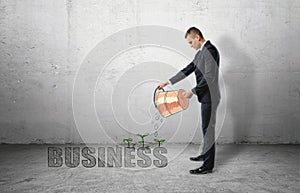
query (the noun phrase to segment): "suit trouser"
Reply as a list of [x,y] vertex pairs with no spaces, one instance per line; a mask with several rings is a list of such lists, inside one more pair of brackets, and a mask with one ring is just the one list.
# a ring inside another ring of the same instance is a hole
[[215,132],[216,114],[217,104],[212,105],[212,103],[202,103],[201,106],[202,125],[203,139],[204,143],[202,147],[202,151],[201,155],[203,156],[204,160],[203,166],[208,169],[213,169],[214,165],[215,155]]

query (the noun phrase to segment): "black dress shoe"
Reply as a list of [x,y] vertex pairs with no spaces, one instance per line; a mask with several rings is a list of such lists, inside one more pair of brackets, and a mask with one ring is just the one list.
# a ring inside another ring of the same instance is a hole
[[203,174],[212,173],[212,169],[208,169],[202,166],[199,168],[197,168],[193,170],[190,170],[190,174],[194,174],[199,175]]
[[203,155],[199,155],[201,156],[194,157],[190,157],[190,160],[193,161],[204,161],[204,159]]

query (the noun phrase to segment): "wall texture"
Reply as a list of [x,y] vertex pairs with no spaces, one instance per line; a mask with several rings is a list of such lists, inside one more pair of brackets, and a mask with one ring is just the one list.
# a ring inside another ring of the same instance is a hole
[[[100,104],[107,95],[99,95],[97,108],[110,131],[109,137],[102,131],[98,141],[85,141],[76,127],[73,111],[72,96],[74,82],[78,70],[92,51],[101,41],[122,30],[138,26],[151,25],[164,26],[184,32],[189,26],[196,26],[201,29],[205,37],[217,46],[221,54],[221,69],[225,86],[226,101],[221,101],[226,107],[221,109],[218,117],[219,127],[222,129],[218,135],[220,143],[244,142],[255,143],[299,143],[300,139],[300,56],[298,51],[300,30],[300,2],[295,0],[268,0],[252,1],[240,0],[220,1],[216,0],[164,1],[125,0],[103,1],[94,0],[78,1],[68,0],[64,1],[34,0],[0,0],[0,143],[75,143],[88,142],[111,143],[111,138],[116,142],[121,142],[128,134],[117,131],[123,126],[112,122],[123,122],[114,119],[105,107],[106,103]],[[161,81],[165,80],[187,64],[188,59],[165,49],[140,47],[130,52],[119,54],[111,63],[112,68],[105,74],[99,75],[99,82],[111,82],[115,78],[123,80],[121,85],[113,85],[121,91],[132,79],[127,77],[131,73],[137,77],[151,79],[153,68],[157,69]],[[177,134],[181,137],[175,137],[171,142],[188,142],[191,136],[196,143],[201,141],[201,133],[198,129],[194,135],[193,130],[202,125],[193,123],[195,113],[199,107],[195,96],[191,101],[190,108],[182,114],[189,118],[186,124],[180,125]],[[155,80],[148,83],[141,83],[139,88],[147,97],[137,97],[134,101],[135,106],[128,105],[136,122],[145,121],[143,110],[151,108],[151,96]],[[176,126],[175,121],[179,116],[165,120],[170,126],[161,127],[161,136],[167,138],[174,132],[171,127]],[[122,105],[122,98],[118,95],[112,99],[115,105]],[[122,75],[122,67],[131,65],[136,66]],[[192,87],[186,83],[180,83],[174,89]],[[152,68],[147,69],[147,62],[155,59],[156,63]],[[118,47],[123,42],[111,41],[111,47]],[[149,131],[142,126],[142,131],[133,127],[132,133]],[[167,64],[176,65],[169,68]],[[183,37],[177,41],[185,41]],[[100,49],[98,57],[102,57]],[[128,95],[123,100],[127,101]],[[89,117],[84,118],[89,122]],[[193,84],[193,76],[190,80]],[[121,114],[115,116],[126,116]]]

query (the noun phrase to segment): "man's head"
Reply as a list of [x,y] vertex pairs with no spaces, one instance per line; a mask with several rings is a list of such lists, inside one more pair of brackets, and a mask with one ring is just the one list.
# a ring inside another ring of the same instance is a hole
[[197,50],[199,49],[204,42],[205,40],[201,32],[198,28],[194,27],[192,27],[188,29],[185,35],[185,37],[188,42],[191,46],[192,47]]

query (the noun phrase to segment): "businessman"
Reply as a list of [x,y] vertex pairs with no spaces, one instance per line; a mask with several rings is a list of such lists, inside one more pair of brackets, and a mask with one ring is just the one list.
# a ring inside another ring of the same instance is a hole
[[216,112],[220,99],[220,94],[218,82],[220,56],[217,49],[209,40],[205,40],[200,30],[196,27],[192,27],[187,30],[185,37],[189,45],[197,51],[193,61],[166,82],[159,84],[157,89],[161,89],[169,84],[175,84],[194,72],[196,77],[196,86],[185,93],[185,97],[189,99],[194,95],[197,95],[198,101],[201,105],[202,129],[204,144],[202,148],[202,152],[198,156],[189,158],[192,161],[203,161],[203,165],[198,168],[190,170],[190,174],[203,174],[212,173],[214,167],[215,157],[215,134]]

